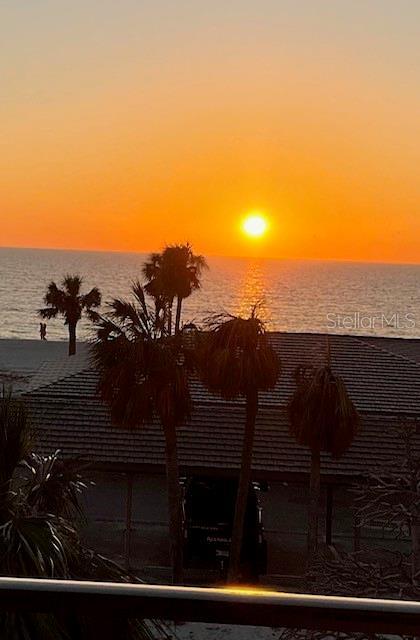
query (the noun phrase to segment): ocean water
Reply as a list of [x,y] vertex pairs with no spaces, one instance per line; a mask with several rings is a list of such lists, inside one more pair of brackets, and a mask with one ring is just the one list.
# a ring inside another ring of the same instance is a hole
[[[255,303],[260,305],[260,315],[265,321],[268,329],[298,332],[320,332],[408,337],[420,337],[420,265],[401,265],[229,258],[209,257],[208,261],[210,269],[204,274],[201,290],[193,294],[184,304],[184,321],[194,321],[199,324],[204,318],[223,311],[235,314],[247,314]],[[0,338],[39,338],[39,320],[36,310],[43,305],[42,300],[47,284],[52,280],[59,281],[65,273],[80,273],[83,277],[86,290],[97,285],[103,293],[103,303],[115,296],[129,296],[130,282],[139,276],[146,254],[23,249],[0,249]],[[47,336],[51,339],[67,339],[67,333],[61,319],[48,320]],[[86,320],[79,324],[78,335],[81,339],[91,336],[91,328]]]

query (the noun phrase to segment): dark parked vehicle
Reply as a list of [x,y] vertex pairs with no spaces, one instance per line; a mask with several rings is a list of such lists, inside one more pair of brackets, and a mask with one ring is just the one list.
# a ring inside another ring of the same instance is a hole
[[[187,567],[215,570],[220,570],[222,575],[227,571],[237,488],[237,480],[228,478],[193,477],[186,480],[184,498],[185,530],[185,563]],[[254,580],[261,574],[266,573],[266,544],[263,533],[262,514],[258,493],[264,487],[254,482],[250,487],[246,514],[242,552],[242,573],[244,577]]]

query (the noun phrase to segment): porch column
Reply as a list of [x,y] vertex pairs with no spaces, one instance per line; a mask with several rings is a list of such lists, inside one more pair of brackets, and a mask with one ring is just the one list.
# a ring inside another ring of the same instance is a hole
[[124,548],[125,563],[125,567],[128,571],[130,568],[131,536],[132,510],[133,488],[133,475],[130,471],[126,475],[127,488],[126,499],[126,520]]
[[327,483],[326,488],[326,516],[325,535],[325,539],[326,545],[331,546],[332,544],[332,526],[333,504],[333,486]]

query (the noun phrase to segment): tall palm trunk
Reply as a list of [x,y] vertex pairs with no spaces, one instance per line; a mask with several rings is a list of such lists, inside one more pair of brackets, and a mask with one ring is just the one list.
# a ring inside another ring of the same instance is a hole
[[172,334],[172,304],[168,303],[167,306],[167,332],[170,337]]
[[[156,326],[160,328],[162,327],[164,330],[165,326],[166,314],[164,305],[159,298],[155,298],[154,302],[155,312],[155,322]],[[162,312],[162,317],[161,315]]]
[[76,352],[76,323],[69,323],[68,327],[69,333],[69,348],[68,355],[70,356],[75,354]]
[[178,296],[177,299],[176,315],[175,326],[175,334],[178,334],[180,331],[181,316],[182,306],[182,298]]
[[308,565],[310,565],[314,560],[318,544],[318,523],[320,494],[320,451],[315,449],[311,453],[310,493],[310,497],[308,519]]
[[231,546],[229,562],[228,581],[231,582],[237,581],[240,577],[240,567],[245,517],[251,480],[252,460],[255,426],[258,409],[258,391],[253,389],[246,395],[246,418],[241,460],[241,464],[233,525]]
[[170,553],[172,565],[172,577],[174,583],[182,583],[183,579],[183,553],[182,520],[181,494],[179,478],[179,469],[177,451],[177,442],[176,429],[173,423],[164,424],[167,482],[168,508],[169,524],[170,548]]

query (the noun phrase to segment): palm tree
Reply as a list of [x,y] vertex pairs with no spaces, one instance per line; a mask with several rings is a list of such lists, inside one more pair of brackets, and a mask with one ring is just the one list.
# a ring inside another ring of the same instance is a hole
[[200,350],[200,376],[203,383],[209,390],[217,392],[227,401],[241,397],[245,398],[246,412],[240,471],[233,526],[228,579],[235,582],[239,577],[244,521],[250,485],[255,424],[259,406],[259,392],[274,388],[280,374],[280,360],[268,341],[263,323],[257,316],[255,307],[248,319],[222,314],[209,320],[209,331],[203,335],[203,344]]
[[300,445],[309,447],[311,452],[310,493],[308,524],[308,565],[312,563],[315,557],[318,541],[318,518],[320,494],[320,452],[328,452],[335,458],[339,458],[350,446],[359,429],[359,416],[342,379],[333,373],[331,366],[328,343],[328,356],[326,365],[316,367],[312,366],[298,367],[295,373],[296,388],[289,404],[289,418],[290,432]]
[[182,581],[183,565],[182,514],[177,447],[177,426],[185,421],[190,415],[191,401],[188,380],[188,355],[183,348],[181,336],[168,337],[155,322],[154,317],[146,302],[142,286],[137,282],[132,285],[133,301],[114,299],[106,316],[96,316],[97,337],[93,350],[93,361],[100,374],[99,391],[103,399],[109,404],[114,422],[123,428],[137,428],[155,416],[159,419],[164,433],[165,445],[171,556],[174,582]]
[[63,278],[60,289],[53,280],[48,286],[44,298],[45,308],[39,310],[39,315],[43,318],[51,319],[59,315],[63,316],[69,332],[69,355],[74,355],[76,352],[76,331],[77,323],[81,318],[83,311],[88,312],[93,309],[99,307],[101,303],[101,294],[98,288],[94,287],[86,294],[81,294],[82,278],[78,275],[67,275]]
[[162,254],[154,252],[149,255],[149,259],[144,264],[142,268],[142,272],[146,282],[144,289],[148,295],[153,298],[155,307],[154,314],[154,318],[155,326],[160,328],[162,332],[167,331],[168,335],[171,333],[172,321],[172,309],[174,296],[170,297],[164,287],[162,271]]
[[[4,393],[0,397],[0,576],[51,578],[133,582],[134,578],[126,573],[116,564],[84,546],[81,542],[75,521],[81,516],[80,495],[86,487],[77,464],[62,461],[58,451],[49,455],[38,455],[31,451],[32,438],[27,412],[23,403]],[[81,640],[97,636],[103,638],[125,637],[132,640],[144,640],[156,637],[155,630],[159,633],[158,637],[168,637],[158,622],[147,625],[140,620],[133,621],[124,629],[124,621],[107,617],[102,621],[96,616],[82,616],[56,611],[46,614],[24,613],[0,613],[0,636],[14,640],[64,640],[71,637]],[[115,627],[119,629],[121,635],[115,635]]]
[[160,253],[153,253],[143,267],[143,274],[146,280],[145,291],[154,298],[157,318],[162,310],[165,315],[168,334],[172,334],[172,312],[173,302],[176,297],[177,301],[175,323],[175,334],[179,333],[181,324],[182,302],[201,286],[200,278],[204,269],[208,268],[205,258],[199,255],[195,255],[190,244],[169,245]]

